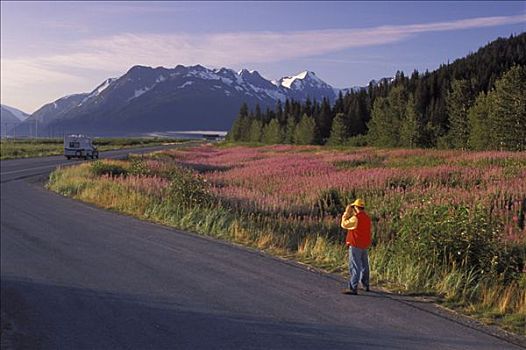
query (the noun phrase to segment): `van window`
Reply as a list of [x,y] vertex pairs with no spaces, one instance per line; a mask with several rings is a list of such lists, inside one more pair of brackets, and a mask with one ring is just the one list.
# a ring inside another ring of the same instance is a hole
[[70,142],[69,144],[69,148],[80,148],[80,143],[78,142]]

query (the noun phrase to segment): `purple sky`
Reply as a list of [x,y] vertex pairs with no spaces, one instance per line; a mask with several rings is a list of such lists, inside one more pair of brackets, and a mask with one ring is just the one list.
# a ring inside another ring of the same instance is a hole
[[90,91],[107,78],[120,76],[135,64],[171,67],[181,64],[188,65],[201,64],[210,68],[255,69],[269,80],[311,69],[323,80],[336,87],[363,86],[371,80],[394,75],[395,71],[433,70],[441,64],[466,55],[500,36],[523,33],[526,28],[526,2],[274,2],[9,2],[1,1],[1,102],[30,113],[44,104],[68,94]]

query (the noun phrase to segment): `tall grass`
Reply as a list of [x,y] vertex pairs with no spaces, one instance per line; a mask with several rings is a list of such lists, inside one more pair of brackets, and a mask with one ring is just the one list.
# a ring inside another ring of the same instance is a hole
[[374,225],[374,242],[371,252],[372,282],[404,293],[433,294],[445,303],[490,322],[496,322],[508,329],[524,334],[526,314],[526,235],[524,217],[526,205],[526,155],[522,153],[363,149],[347,150],[329,150],[316,147],[282,146],[269,147],[200,147],[189,150],[164,151],[128,161],[108,161],[58,170],[52,174],[48,187],[60,193],[149,220],[243,244],[320,267],[332,272],[346,273],[348,266],[343,240],[345,234],[339,227],[339,216],[345,205],[357,196],[365,197]]

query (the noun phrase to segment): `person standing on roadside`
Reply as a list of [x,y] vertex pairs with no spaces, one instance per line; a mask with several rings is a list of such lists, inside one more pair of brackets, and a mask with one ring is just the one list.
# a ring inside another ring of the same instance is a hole
[[347,206],[341,221],[341,227],[348,230],[346,238],[346,245],[349,249],[349,268],[350,272],[349,289],[342,290],[342,293],[347,294],[356,295],[358,284],[360,280],[365,290],[369,292],[369,271],[368,248],[370,247],[372,239],[371,230],[371,219],[365,211],[365,203],[363,199],[356,199],[353,203]]

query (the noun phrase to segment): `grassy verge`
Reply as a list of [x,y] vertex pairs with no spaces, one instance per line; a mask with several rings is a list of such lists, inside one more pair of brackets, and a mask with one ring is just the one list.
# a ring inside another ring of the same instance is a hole
[[[395,178],[387,177],[384,189],[370,188],[366,194],[371,206],[375,229],[375,245],[371,250],[372,284],[408,294],[434,295],[445,305],[522,335],[526,334],[526,279],[524,271],[525,244],[504,242],[500,233],[504,227],[498,216],[488,221],[487,209],[482,206],[427,201],[419,191],[414,199],[406,188],[426,184],[430,179],[420,175],[413,178],[403,177],[395,170]],[[217,176],[229,172],[229,167],[200,167],[202,174],[180,167],[179,160],[187,166],[192,164],[182,151],[157,152],[146,158],[127,161],[102,161],[59,169],[50,176],[48,188],[61,194],[143,219],[264,250],[272,254],[300,261],[330,272],[346,274],[347,268],[346,251],[341,242],[342,233],[338,226],[337,216],[330,216],[335,202],[347,202],[339,191],[325,191],[309,210],[312,214],[305,214],[305,208],[281,210],[275,202],[252,204],[218,195],[217,190],[226,190],[226,175],[218,181]],[[395,156],[373,150],[365,157],[346,160],[358,168],[368,170],[377,166],[383,157],[398,167],[441,163],[450,154],[434,154],[428,159],[407,159],[396,152]],[[479,177],[472,175],[472,165],[480,161],[478,154],[469,164],[464,178],[455,167],[443,178],[431,173],[430,189],[441,192],[436,183],[444,183],[447,188],[469,187],[473,193],[472,180],[482,187]],[[208,158],[217,160],[220,155],[206,150],[196,156],[202,166]],[[524,168],[521,159],[518,166],[506,166],[502,173],[513,177]],[[241,180],[241,165],[231,171],[238,172],[232,181],[250,187],[256,184]],[[402,208],[402,204],[414,200],[424,203],[417,208]],[[290,152],[285,148],[263,149],[264,154]],[[244,159],[256,159],[252,150],[241,149]],[[277,185],[268,181],[261,185],[274,194]],[[492,162],[488,179],[494,183],[497,172]],[[253,179],[272,178],[268,173],[255,178],[253,169],[246,175]],[[497,202],[512,207],[505,191],[503,199],[497,198]],[[328,160],[341,166],[342,159],[333,157]],[[215,188],[208,185],[215,177]],[[231,152],[224,148],[217,148],[222,152]],[[268,169],[280,167],[278,162]],[[524,212],[520,209],[517,221]],[[353,198],[357,193],[345,194]],[[255,161],[246,161],[248,167]],[[237,164],[244,163],[235,157]]]
[[[50,139],[30,139],[8,140],[4,139],[0,141],[0,160],[36,157],[41,157],[57,155],[62,155],[64,151],[63,146],[63,140],[60,138],[54,138]],[[95,146],[101,151],[105,151],[126,148],[140,147],[161,145],[166,143],[177,142],[182,142],[182,140],[172,139],[150,138],[99,138],[94,141]]]

